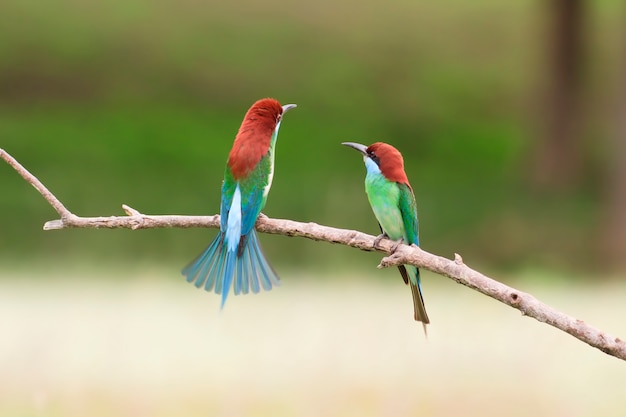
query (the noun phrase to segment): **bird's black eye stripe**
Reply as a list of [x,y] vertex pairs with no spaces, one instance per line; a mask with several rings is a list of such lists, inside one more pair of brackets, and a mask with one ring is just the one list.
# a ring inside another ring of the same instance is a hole
[[372,151],[368,151],[367,154],[367,156],[371,159],[378,165],[379,165],[379,159],[376,154]]

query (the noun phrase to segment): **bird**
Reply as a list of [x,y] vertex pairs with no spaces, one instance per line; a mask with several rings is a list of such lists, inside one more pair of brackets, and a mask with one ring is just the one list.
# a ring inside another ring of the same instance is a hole
[[[404,169],[404,161],[401,153],[393,146],[383,142],[377,142],[369,146],[352,142],[341,143],[358,151],[363,155],[366,169],[365,188],[368,199],[382,233],[378,238],[376,242],[385,237],[407,244],[419,246],[418,221],[415,196]],[[414,320],[422,322],[425,334],[430,321],[425,308],[421,287],[420,273],[417,267],[410,265],[399,265],[399,269],[404,282],[410,286],[412,294],[414,307]]]
[[234,294],[258,293],[261,287],[267,291],[280,284],[278,276],[266,258],[259,243],[254,226],[266,203],[274,175],[275,146],[283,115],[291,109],[296,108],[296,104],[281,105],[275,98],[265,98],[257,101],[249,108],[238,131],[228,157],[221,189],[220,222],[220,231],[209,246],[181,271],[189,283],[193,282],[195,286],[221,295],[221,309],[223,309],[232,285]]

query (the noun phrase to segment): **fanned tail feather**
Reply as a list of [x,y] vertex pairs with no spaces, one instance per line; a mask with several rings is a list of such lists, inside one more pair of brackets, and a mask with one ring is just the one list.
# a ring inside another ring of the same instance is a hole
[[214,292],[221,295],[224,281],[224,276],[225,262],[228,252],[226,247],[222,244],[219,250],[219,255],[214,266],[215,270],[215,276],[207,279],[216,281],[215,282]]
[[245,246],[241,252],[237,247],[231,252],[224,243],[224,233],[220,232],[208,247],[198,257],[182,270],[182,274],[186,276],[187,281],[194,284],[198,289],[204,286],[205,291],[213,290],[217,294],[221,294],[221,308],[224,306],[232,284],[234,294],[247,294],[250,290],[254,293],[258,293],[260,289],[271,290],[273,286],[280,286],[280,281],[276,273],[265,257],[257,239],[254,229],[249,234],[247,239],[243,239]]
[[241,290],[243,294],[248,294],[250,285],[250,281],[251,269],[249,266],[250,262],[249,251],[247,244],[243,251],[241,264],[242,272],[242,278],[241,283],[242,285]]
[[202,287],[206,280],[205,289],[208,291],[212,289],[215,281],[215,274],[210,273],[216,266],[216,259],[220,253],[221,244],[223,233],[219,233],[209,246],[194,260],[182,270],[182,274],[185,275],[188,282],[194,282],[194,285],[198,288]]
[[251,250],[252,254],[251,258],[253,265],[255,261],[254,259],[256,256],[256,269],[259,274],[256,276],[260,277],[263,289],[267,291],[271,290],[273,286],[280,286],[280,281],[276,273],[267,260],[259,244],[255,231],[253,229],[249,236],[247,247]]
[[[220,288],[222,297],[221,298],[221,308],[223,308],[229,293],[231,285],[237,264],[240,260],[237,255],[237,247],[235,247],[235,250],[224,250],[225,254],[224,272],[221,274],[222,278],[222,288]],[[216,286],[215,293],[220,294]]]

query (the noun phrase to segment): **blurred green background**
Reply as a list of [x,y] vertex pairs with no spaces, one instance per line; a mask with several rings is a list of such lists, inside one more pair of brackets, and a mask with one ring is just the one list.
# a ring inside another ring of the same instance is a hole
[[[404,153],[407,172],[417,195],[424,249],[450,257],[456,251],[475,263],[503,269],[550,268],[581,275],[604,262],[605,244],[610,241],[611,170],[612,144],[618,122],[615,107],[620,66],[620,2],[604,0],[579,6],[581,39],[573,52],[578,75],[567,87],[581,93],[568,99],[581,107],[581,116],[556,102],[551,92],[562,78],[554,49],[560,43],[552,28],[559,17],[549,2],[444,1],[402,2],[252,2],[140,1],[78,3],[65,0],[52,3],[5,0],[0,18],[0,145],[32,171],[77,215],[118,215],[122,202],[151,214],[211,214],[219,212],[220,187],[226,157],[245,111],[257,99],[268,95],[300,106],[285,119],[278,144],[276,174],[265,214],[378,233],[363,190],[364,168],[358,156],[339,145],[341,141],[390,142]],[[201,230],[106,231],[76,230],[43,233],[41,225],[56,213],[4,164],[0,165],[1,255],[7,262],[17,259],[145,260],[185,263],[209,243],[212,232]],[[264,236],[263,243],[275,264],[318,265],[321,258],[332,267],[363,256],[344,249],[323,244]],[[584,120],[573,135],[550,132],[550,125],[563,106],[566,114]],[[544,148],[553,141],[560,147],[555,160]],[[575,170],[566,170],[574,159]]]
[[[387,141],[401,150],[417,198],[423,249],[448,257],[460,252],[466,263],[617,336],[626,334],[624,316],[626,225],[626,43],[623,2],[615,0],[476,1],[206,1],[183,0],[69,1],[4,0],[0,8],[0,145],[38,176],[76,215],[123,215],[122,203],[149,214],[216,214],[219,210],[220,188],[227,155],[245,111],[259,98],[270,96],[299,106],[285,117],[277,146],[276,177],[264,212],[269,216],[379,233],[363,188],[365,170],[360,156],[339,143]],[[432,322],[427,340],[413,319],[409,293],[394,270],[376,270],[380,255],[307,240],[261,235],[262,246],[284,282],[281,288],[257,296],[231,297],[224,311],[218,314],[219,298],[186,285],[179,270],[209,244],[215,230],[41,230],[44,222],[58,217],[51,207],[5,163],[0,165],[0,333],[0,415],[43,416],[125,415],[394,416],[507,415],[622,416],[626,407],[622,363],[510,308],[425,271],[424,296]]]

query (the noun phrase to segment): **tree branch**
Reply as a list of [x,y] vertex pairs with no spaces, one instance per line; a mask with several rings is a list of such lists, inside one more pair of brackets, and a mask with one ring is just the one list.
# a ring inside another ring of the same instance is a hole
[[[466,266],[458,254],[451,260],[425,252],[418,247],[401,244],[385,239],[376,244],[375,237],[361,232],[328,227],[314,223],[303,223],[285,219],[272,219],[261,215],[256,224],[256,228],[259,232],[295,237],[302,237],[314,240],[340,244],[367,251],[377,251],[389,254],[380,261],[379,269],[402,264],[410,264],[450,278],[458,283],[480,292],[503,303],[519,310],[522,314],[548,324],[569,334],[583,342],[619,359],[626,360],[626,342],[559,311],[543,303],[531,295],[500,283]],[[5,151],[0,148],[0,157],[10,165],[47,200],[62,218],[44,223],[44,230],[51,230],[69,228],[127,228],[132,229],[161,228],[220,227],[219,215],[208,216],[146,215],[126,205],[122,206],[128,216],[94,217],[79,217],[70,212],[43,184]]]

